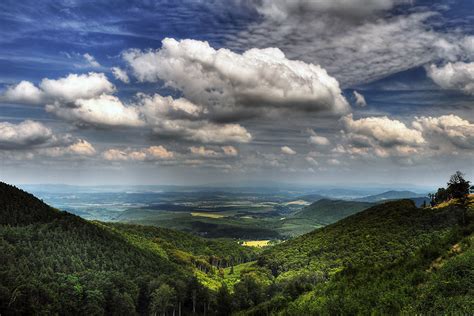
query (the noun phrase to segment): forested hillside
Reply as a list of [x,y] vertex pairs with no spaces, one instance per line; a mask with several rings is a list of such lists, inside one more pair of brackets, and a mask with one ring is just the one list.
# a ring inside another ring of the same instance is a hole
[[281,312],[288,315],[327,314],[361,314],[436,313],[467,313],[472,310],[474,275],[473,271],[472,240],[473,227],[472,223],[473,205],[467,206],[468,221],[464,220],[465,206],[453,201],[442,207],[420,209],[410,200],[402,200],[378,205],[323,228],[268,249],[259,258],[257,267],[271,271],[273,286],[268,288],[262,287],[265,294],[261,295],[262,300],[246,310],[245,314],[256,315]]
[[34,223],[40,223],[52,221],[52,220],[61,218],[60,212],[50,207],[32,195],[24,191],[4,183],[0,181],[0,225],[26,225]]
[[0,297],[0,310],[2,315],[26,314],[124,315],[161,313],[167,311],[190,313],[194,310],[199,314],[215,311],[217,307],[214,293],[203,285],[202,279],[215,278],[220,267],[252,259],[256,256],[251,249],[242,247],[232,241],[212,241],[174,231],[136,226],[116,225],[106,225],[96,222],[89,222],[74,215],[52,209],[33,196],[14,187],[0,183]]

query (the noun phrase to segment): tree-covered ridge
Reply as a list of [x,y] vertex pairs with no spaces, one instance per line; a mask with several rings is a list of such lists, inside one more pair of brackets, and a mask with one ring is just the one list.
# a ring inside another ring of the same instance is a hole
[[124,233],[131,234],[145,238],[159,245],[168,251],[173,251],[178,250],[189,253],[190,255],[209,258],[210,261],[215,261],[217,267],[226,267],[232,264],[236,264],[253,260],[256,258],[256,250],[248,247],[239,247],[234,240],[228,239],[208,239],[175,230],[150,226],[137,225],[117,223],[107,223],[103,225],[115,228]]
[[34,196],[20,189],[2,182],[0,182],[0,225],[20,225],[43,222],[48,222],[56,218],[61,217],[60,212],[47,205]]
[[440,257],[432,263],[430,272],[425,281],[421,284],[418,293],[417,291],[418,299],[415,303],[413,310],[422,311],[433,314],[439,314],[443,313],[450,314],[471,314],[474,308],[474,235],[472,234],[454,245]]

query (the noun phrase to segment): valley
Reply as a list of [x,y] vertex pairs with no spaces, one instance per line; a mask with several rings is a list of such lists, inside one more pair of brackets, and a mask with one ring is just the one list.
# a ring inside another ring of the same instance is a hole
[[50,205],[90,220],[148,225],[175,229],[209,238],[231,238],[241,240],[269,240],[280,241],[307,233],[374,205],[375,203],[398,198],[418,198],[425,195],[408,191],[390,191],[380,194],[381,189],[323,188],[253,188],[249,187],[233,188],[171,187],[150,186],[146,187],[44,187],[30,187],[32,192]]
[[[185,194],[187,201],[180,204],[166,203],[168,211],[161,209],[148,193],[146,199],[150,204],[140,206],[135,219],[129,221],[88,219],[51,207],[27,192],[0,182],[0,311],[5,315],[28,314],[148,315],[158,313],[166,315],[235,315],[370,314],[467,313],[472,310],[474,249],[474,195],[451,199],[432,207],[419,208],[411,199],[368,202],[321,198],[312,203],[301,197],[261,196],[252,200],[252,207],[247,210],[249,195],[236,198],[220,193],[215,203],[210,204],[210,193],[206,193],[208,200],[201,201],[193,194]],[[281,221],[295,226],[284,236]],[[200,225],[203,230],[187,231]],[[119,210],[121,215],[132,210]]]
[[112,0],[90,1],[65,0],[0,0],[0,316],[233,316],[474,315],[474,0],[238,0],[224,1]]

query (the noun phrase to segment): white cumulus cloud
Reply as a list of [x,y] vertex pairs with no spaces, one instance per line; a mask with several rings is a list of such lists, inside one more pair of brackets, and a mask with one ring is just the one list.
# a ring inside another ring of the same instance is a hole
[[286,107],[296,111],[300,110],[309,111],[325,111],[339,113],[343,113],[349,110],[348,103],[342,94],[338,82],[318,65],[295,60],[289,60],[279,48],[251,49],[241,54],[235,53],[227,49],[214,49],[206,42],[194,40],[178,40],[167,38],[162,41],[162,49],[143,51],[137,50],[129,50],[123,54],[124,59],[128,62],[138,80],[151,82],[164,81],[167,85],[182,91],[185,97],[195,103],[206,105],[213,111],[217,113],[238,107],[256,108],[269,106],[276,107]]
[[439,86],[443,89],[460,91],[466,94],[470,95],[474,95],[474,62],[470,63],[459,62],[453,63],[450,62],[443,66],[439,67],[433,64],[426,68],[428,76]]
[[83,56],[84,58],[91,67],[95,67],[96,68],[101,67],[100,63],[95,59],[95,57],[88,53],[83,54]]
[[211,149],[206,148],[203,146],[193,146],[189,148],[190,152],[194,155],[205,157],[215,157],[219,156],[219,153]]
[[114,67],[112,68],[111,69],[113,74],[116,79],[121,81],[125,83],[129,83],[130,81],[129,77],[126,71],[118,67]]
[[329,139],[325,137],[316,135],[313,135],[309,137],[308,142],[311,144],[323,146],[329,145],[330,143]]
[[430,139],[430,142],[433,147],[439,147],[443,146],[445,142],[448,142],[456,147],[464,149],[474,149],[474,124],[458,116],[452,114],[438,117],[417,117],[413,123],[414,128],[422,132],[426,138]]
[[12,102],[30,104],[38,104],[42,102],[43,98],[43,92],[39,89],[32,83],[28,81],[22,81],[16,85],[11,86],[7,87],[6,91],[2,94],[1,99]]
[[77,139],[68,134],[60,135],[53,132],[50,128],[39,122],[27,120],[16,124],[5,122],[0,122],[0,151],[16,151],[33,157],[37,154],[52,157],[60,157],[66,155],[70,155],[74,157],[91,156],[96,154],[95,148],[87,141],[83,139]]
[[354,90],[353,93],[353,95],[355,99],[355,104],[358,106],[363,107],[367,106],[367,103],[364,96],[360,93]]
[[65,120],[81,124],[106,127],[123,126],[143,126],[145,123],[140,119],[138,110],[136,108],[126,106],[115,96],[103,94],[95,98],[85,99],[76,99],[73,106],[68,106],[58,102],[46,105],[46,111],[53,113],[57,116]]
[[159,146],[151,146],[147,148],[137,149],[122,149],[112,148],[107,150],[102,153],[102,157],[106,160],[111,161],[149,161],[166,160],[171,159],[175,157],[175,153],[169,150],[160,144]]
[[67,149],[72,153],[85,156],[92,156],[96,154],[96,151],[94,147],[90,143],[85,140],[82,140],[82,139],[67,147],[69,148]]
[[57,79],[51,79],[47,78],[43,79],[37,87],[32,83],[27,81],[22,81],[18,84],[10,87],[3,93],[2,97],[7,99],[12,102],[37,104],[38,103],[59,102],[64,103],[73,102],[79,99],[87,99],[96,97],[102,94],[109,94],[115,92],[115,87],[107,78],[103,73],[96,73],[92,72],[87,74],[70,74],[65,77]]
[[291,148],[287,146],[283,146],[280,148],[282,153],[288,155],[295,155],[296,153],[296,151],[295,151]]
[[252,140],[252,136],[246,129],[246,128],[238,124],[227,124],[219,125],[211,123],[204,123],[200,127],[192,129],[185,129],[185,132],[188,134],[187,139],[193,140],[205,143],[224,143],[228,142],[243,143],[247,143]]
[[70,155],[74,157],[83,157],[94,156],[96,153],[96,151],[92,144],[85,140],[80,139],[68,146],[57,146],[46,148],[39,149],[39,153],[51,157],[61,157],[66,155]]
[[56,79],[49,79],[47,78],[43,79],[39,85],[40,88],[48,99],[70,102],[80,99],[86,99],[96,97],[102,94],[115,92],[115,87],[107,78],[103,73],[98,73],[90,72],[92,73],[78,75],[76,74],[70,74],[64,78]]
[[343,117],[342,121],[344,126],[344,130],[353,143],[363,147],[376,144],[385,147],[390,147],[400,145],[418,146],[426,142],[422,134],[419,130],[408,128],[406,124],[398,120],[393,120],[385,116],[383,117],[368,117],[354,120],[352,114]]
[[162,136],[170,136],[205,143],[225,143],[229,142],[242,143],[250,142],[252,135],[241,124],[224,124],[211,122],[207,116],[208,111],[205,106],[198,105],[185,98],[179,98],[165,97],[158,94],[149,95],[138,92],[133,101],[125,103],[112,93],[116,92],[115,86],[101,73],[90,73],[80,75],[73,74],[57,79],[43,79],[37,88],[33,83],[24,81],[14,86],[8,87],[1,97],[10,101],[37,104],[45,104],[46,111],[66,121],[73,123],[78,126],[87,126],[101,128],[136,127],[147,129],[154,134]]

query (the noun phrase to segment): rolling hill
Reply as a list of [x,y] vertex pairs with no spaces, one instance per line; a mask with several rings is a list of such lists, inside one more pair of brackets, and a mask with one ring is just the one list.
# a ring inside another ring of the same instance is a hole
[[304,208],[300,211],[294,214],[294,217],[298,218],[302,218],[309,219],[321,224],[325,225],[333,223],[341,219],[361,211],[370,207],[374,205],[374,204],[366,202],[360,202],[340,200],[321,199],[315,202],[308,206]]
[[306,195],[305,195],[297,197],[297,200],[301,200],[312,203],[322,199],[324,199],[328,197],[318,194],[308,194]]

